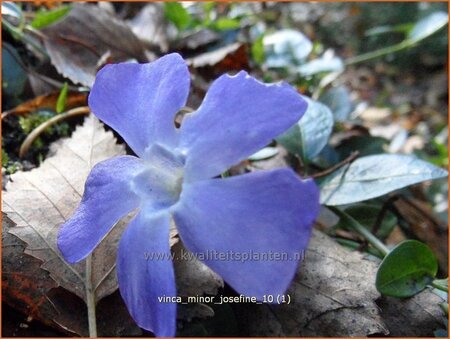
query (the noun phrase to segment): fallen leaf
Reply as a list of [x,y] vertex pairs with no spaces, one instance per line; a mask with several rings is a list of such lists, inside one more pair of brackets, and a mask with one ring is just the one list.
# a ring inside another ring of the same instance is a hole
[[137,15],[127,22],[127,23],[131,28],[134,34],[142,41],[153,47],[157,47],[159,50],[167,52],[169,44],[169,38],[167,32],[167,21],[165,20],[163,7],[161,3],[149,3],[143,7]]
[[[2,294],[4,302],[27,316],[70,336],[77,335],[83,337],[88,337],[87,310],[83,300],[61,287],[50,277],[49,272],[41,269],[41,261],[24,253],[27,244],[8,231],[16,225],[2,212]],[[98,302],[97,307],[98,335],[107,337],[128,336],[140,336],[142,332],[129,315],[120,295],[117,291]]]
[[201,29],[201,30],[190,33],[179,40],[175,42],[172,48],[174,50],[178,50],[184,53],[191,53],[200,49],[204,49],[214,43],[217,43],[220,39],[219,34],[209,29]]
[[201,295],[205,294],[210,295],[217,295],[218,289],[223,287],[223,282],[222,278],[204,264],[191,255],[185,258],[182,257],[183,252],[189,254],[181,242],[179,242],[172,247],[172,251],[175,255],[174,265],[177,284],[177,295],[184,297]]
[[86,4],[74,4],[73,9],[60,21],[41,30],[46,37],[44,43],[52,63],[59,73],[73,81],[89,87],[93,84],[100,60],[109,53],[109,59],[112,63],[134,59],[141,62],[148,62],[142,43],[125,23],[119,20],[97,6]]
[[[404,313],[405,307],[410,310],[404,317],[402,336],[432,336],[434,328],[441,327],[444,317],[436,299],[442,300],[427,289],[411,299],[399,301],[388,298],[381,298],[375,287],[376,263],[365,259],[359,252],[349,252],[321,232],[314,231],[310,244],[294,280],[286,294],[291,298],[290,304],[274,305],[260,305],[250,304],[238,309],[238,318],[248,329],[250,336],[274,336],[355,337],[366,337],[370,335],[398,335],[399,331],[398,313]],[[416,320],[423,326],[414,328],[404,325],[412,323]],[[419,297],[424,304],[416,303]]]
[[[207,266],[192,256],[183,259],[182,253],[188,251],[180,241],[173,245],[171,249],[175,259],[174,262],[175,278],[177,285],[177,295],[182,297],[201,296],[205,294],[211,296],[217,295],[219,289],[224,287],[223,279]],[[191,322],[194,318],[201,319],[212,317],[216,314],[211,307],[212,306],[200,302],[196,303],[177,304],[177,319],[188,322]]]
[[389,330],[391,337],[434,337],[434,330],[445,327],[443,323],[445,319],[445,315],[438,305],[445,301],[428,289],[410,298],[402,299],[384,296],[377,300],[377,304],[380,310],[380,314]]
[[[27,101],[10,110],[6,111],[2,113],[2,119],[9,115],[26,115],[30,113],[39,109],[48,109],[55,110],[57,101],[60,93],[59,91],[46,95],[42,95]],[[68,91],[65,107],[66,110],[76,107],[81,106],[85,106],[87,103],[87,94],[73,91]]]
[[438,260],[440,269],[444,274],[448,274],[448,228],[443,222],[436,218],[428,205],[418,199],[401,197],[401,198],[395,201],[394,204],[396,210],[407,223],[409,227],[405,230],[411,238],[414,238],[420,240],[428,245],[432,249]]
[[196,69],[203,75],[208,75],[208,77],[215,77],[224,73],[234,71],[238,71],[244,69],[249,70],[248,49],[248,45],[237,42],[220,48],[213,51],[204,53],[187,60],[188,65]]
[[[51,277],[61,286],[85,300],[85,260],[73,266],[68,264],[62,257],[56,245],[56,238],[60,225],[70,217],[80,200],[83,193],[85,180],[92,167],[97,163],[108,158],[125,153],[124,146],[116,144],[112,132],[106,132],[100,122],[95,117],[89,116],[82,127],[77,128],[70,139],[64,139],[52,145],[51,150],[54,155],[47,158],[40,167],[28,172],[17,172],[11,176],[11,181],[6,186],[6,192],[3,192],[3,205],[2,209],[16,225],[9,231],[28,244],[25,253],[33,256],[43,261],[42,268],[50,273]],[[97,286],[95,295],[97,301],[117,290],[117,282],[115,274],[115,256],[120,233],[127,224],[123,220],[110,233],[93,253],[93,285]]]

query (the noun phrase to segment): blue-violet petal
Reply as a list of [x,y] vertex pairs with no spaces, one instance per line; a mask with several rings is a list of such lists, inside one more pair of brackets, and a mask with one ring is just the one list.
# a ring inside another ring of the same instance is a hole
[[174,210],[174,217],[182,240],[186,247],[216,272],[239,293],[256,297],[261,300],[264,295],[270,294],[274,295],[284,293],[293,278],[300,260],[309,240],[313,222],[319,212],[318,189],[312,180],[300,180],[291,169],[279,169],[278,170],[257,172],[224,179],[214,179],[201,181],[184,185],[180,201]]
[[170,216],[166,213],[148,213],[144,207],[128,226],[120,241],[117,260],[117,271],[120,291],[130,313],[139,326],[152,332],[159,337],[174,337],[176,328],[176,304],[172,299],[176,294],[175,280],[173,266],[170,254],[169,239],[169,228]]
[[174,118],[176,114],[186,103],[190,85],[190,77],[186,63],[179,54],[173,53],[147,64],[123,63],[106,65],[99,71],[89,97],[89,105],[94,114],[101,120],[119,133],[136,154],[142,157],[147,147],[156,142],[169,147],[175,146],[177,142],[177,131],[174,124]]
[[79,206],[69,220],[61,226],[58,236],[58,246],[64,257],[69,263],[74,263],[84,258],[91,252],[114,225],[123,217],[139,205],[141,199],[131,190],[130,181],[142,169],[142,160],[132,156],[119,156],[101,162],[94,166],[87,179],[83,196]]
[[220,174],[233,165],[238,163],[268,144],[274,138],[286,130],[301,118],[307,107],[306,101],[289,85],[282,83],[269,85],[259,82],[242,70],[235,76],[223,75],[213,83],[207,93],[203,102],[197,111],[186,116],[182,122],[180,134],[180,147],[187,155],[185,176],[187,181],[192,181],[210,178]]

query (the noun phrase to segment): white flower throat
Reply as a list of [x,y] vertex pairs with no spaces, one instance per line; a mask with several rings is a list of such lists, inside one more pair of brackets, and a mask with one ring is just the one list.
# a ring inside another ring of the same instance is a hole
[[136,174],[132,182],[132,188],[134,192],[147,202],[151,201],[153,206],[157,208],[165,208],[169,207],[177,202],[181,193],[184,170],[184,156],[172,153],[162,146],[155,144],[146,151],[144,158],[145,165],[143,170]]

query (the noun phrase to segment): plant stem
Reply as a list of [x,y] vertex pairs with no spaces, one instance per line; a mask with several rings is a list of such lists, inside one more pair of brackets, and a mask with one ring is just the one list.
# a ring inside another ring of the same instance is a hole
[[47,52],[43,47],[43,46],[38,43],[26,34],[24,34],[23,30],[19,30],[21,29],[15,27],[10,23],[6,20],[2,20],[2,25],[6,30],[10,32],[14,39],[18,40],[22,40],[24,42],[28,43],[32,47],[39,53],[41,53],[44,57],[48,58],[49,57]]
[[97,338],[96,310],[95,299],[95,291],[92,282],[92,255],[89,255],[86,259],[86,279],[85,283],[86,287],[86,301],[88,312],[88,316],[89,334],[90,338]]
[[373,59],[399,51],[413,46],[418,42],[411,40],[404,40],[398,44],[370,52],[345,60],[345,64],[346,66],[355,64],[368,61]]
[[390,252],[388,248],[375,236],[366,228],[350,216],[344,212],[333,206],[326,206],[342,219],[345,221],[347,227],[352,229],[362,236],[374,247],[384,256],[385,256]]
[[431,284],[433,287],[437,289],[445,292],[448,293],[448,287],[445,286],[439,283],[439,280],[434,280]]
[[[361,243],[352,240],[341,238],[335,238],[338,243],[346,247],[356,250],[361,248]],[[381,259],[383,259],[384,256],[376,249],[371,247],[368,247],[365,252]]]

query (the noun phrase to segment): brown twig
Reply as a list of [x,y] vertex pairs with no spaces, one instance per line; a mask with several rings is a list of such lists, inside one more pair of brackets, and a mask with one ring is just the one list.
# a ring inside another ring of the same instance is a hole
[[345,165],[348,164],[352,163],[359,155],[359,151],[353,151],[347,158],[340,162],[327,169],[317,173],[316,173],[310,176],[313,178],[317,178],[325,176],[331,173]]

